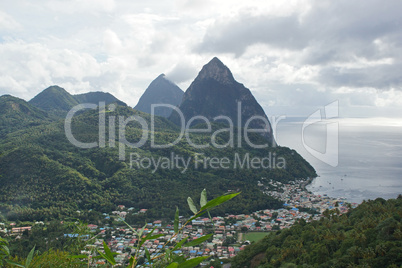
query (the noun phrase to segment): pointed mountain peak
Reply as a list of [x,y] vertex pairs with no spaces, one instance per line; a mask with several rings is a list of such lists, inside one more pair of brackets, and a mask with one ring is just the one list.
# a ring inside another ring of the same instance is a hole
[[166,83],[166,82],[174,86],[178,86],[173,82],[163,73],[161,74],[160,74],[157,78],[152,81],[152,83]]
[[[184,92],[173,82],[168,79],[164,74],[160,74],[157,78],[152,81],[139,100],[138,104],[133,108],[146,113],[151,113],[151,104],[169,104],[175,106],[179,105],[182,99]],[[165,107],[161,107],[155,110],[155,115],[167,117],[171,114],[171,109]]]
[[43,92],[61,92],[65,93],[65,92],[69,94],[65,89],[56,85],[52,85],[54,86],[51,86],[42,91]]
[[208,64],[212,63],[216,64],[220,64],[224,66],[224,65],[220,59],[216,57],[214,57]]
[[51,86],[50,86],[42,91],[36,96],[35,97],[43,95],[64,95],[66,96],[71,94],[68,92],[63,88],[59,86],[55,85]]
[[[261,106],[256,100],[249,89],[242,84],[236,81],[228,67],[223,64],[218,58],[214,57],[210,62],[203,66],[196,79],[191,84],[185,93],[179,108],[183,114],[186,121],[190,120],[197,116],[203,116],[210,120],[214,121],[217,116],[225,116],[230,118],[234,122],[240,122],[240,127],[244,127],[250,118],[258,116],[267,120],[253,120],[247,127],[258,129],[266,129],[261,135],[265,137],[273,143],[272,129],[267,116]],[[178,113],[172,113],[170,120],[180,126],[181,120]],[[241,107],[239,111],[239,102]]]
[[74,106],[80,103],[69,93],[65,89],[55,85],[47,88],[41,92],[28,102],[37,107],[46,111],[59,111],[59,115],[64,115],[65,112],[70,110]]
[[203,66],[202,70],[201,70],[196,79],[202,79],[200,80],[209,79],[215,80],[218,82],[224,84],[231,84],[235,82],[234,78],[229,68],[225,65],[216,57],[214,57],[210,62]]

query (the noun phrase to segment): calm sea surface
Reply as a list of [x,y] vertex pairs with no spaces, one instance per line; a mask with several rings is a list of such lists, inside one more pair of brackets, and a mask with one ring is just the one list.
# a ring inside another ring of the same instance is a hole
[[390,120],[384,119],[342,119],[334,121],[339,123],[339,142],[338,165],[333,167],[312,156],[304,147],[308,146],[319,152],[325,152],[325,146],[327,129],[325,124],[315,124],[305,128],[304,146],[301,133],[303,124],[302,119],[292,118],[278,122],[276,137],[279,145],[286,146],[296,150],[315,168],[319,176],[308,186],[309,190],[317,194],[326,194],[332,197],[344,197],[350,202],[360,203],[361,201],[381,197],[386,199],[395,198],[402,193],[402,120],[394,119]]

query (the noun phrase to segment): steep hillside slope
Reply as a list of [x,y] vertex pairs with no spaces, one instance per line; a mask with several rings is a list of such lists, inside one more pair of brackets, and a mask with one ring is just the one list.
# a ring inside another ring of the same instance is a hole
[[286,230],[274,232],[258,242],[248,247],[232,260],[232,267],[236,268],[251,267],[380,267],[400,267],[402,263],[402,195],[395,199],[385,200],[381,198],[372,201],[364,202],[359,206],[344,215],[338,216],[336,210],[328,211],[325,218],[309,223],[301,222]]

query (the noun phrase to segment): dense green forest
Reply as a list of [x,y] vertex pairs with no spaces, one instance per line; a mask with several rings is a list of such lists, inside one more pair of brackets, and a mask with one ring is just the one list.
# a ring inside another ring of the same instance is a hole
[[49,116],[46,112],[35,107],[29,104],[23,100],[9,95],[4,95],[0,97],[0,138],[5,139],[7,134],[24,128],[28,128],[42,124],[49,123],[52,121]]
[[301,221],[290,228],[270,234],[260,241],[249,246],[234,258],[232,267],[318,267],[402,267],[402,195],[396,199],[385,200],[381,198],[371,201],[365,201],[356,208],[343,215],[338,215],[337,210],[326,211],[323,218],[319,221],[315,221],[308,223]]
[[[142,113],[124,105],[115,105],[116,109],[106,110],[88,110],[77,113],[72,120],[72,132],[75,138],[82,142],[99,142],[99,118],[102,114],[105,118],[105,148],[80,149],[71,144],[66,137],[64,126],[64,118],[55,118],[55,112],[50,116],[45,112],[20,99],[4,95],[0,99],[0,119],[2,123],[0,149],[0,216],[9,220],[30,221],[60,219],[67,217],[77,217],[77,210],[105,212],[109,213],[121,204],[136,209],[149,209],[143,220],[169,218],[173,214],[177,201],[196,194],[206,187],[212,197],[227,191],[242,191],[242,195],[233,202],[218,208],[214,213],[247,213],[261,209],[281,207],[280,202],[262,193],[256,184],[262,177],[282,181],[290,181],[296,178],[316,177],[314,169],[294,150],[280,146],[263,149],[255,149],[247,146],[242,136],[243,147],[235,147],[216,148],[212,146],[202,149],[197,149],[188,144],[184,136],[174,147],[165,149],[152,148],[150,139],[140,148],[130,148],[124,145],[126,161],[119,161],[119,128],[117,123],[120,117],[140,116],[151,127],[151,118],[149,114]],[[283,157],[287,163],[285,168],[264,169],[238,168],[216,169],[208,166],[195,168],[194,159],[198,156],[228,158],[233,166],[236,153],[242,158],[249,154],[250,158],[255,157]],[[185,172],[181,168],[163,169],[130,168],[130,153],[135,153],[148,158],[170,157],[172,153],[184,158],[191,158],[191,164]],[[163,117],[155,117],[155,144],[166,144],[175,140],[179,135],[178,127]],[[133,143],[139,140],[143,132],[139,123],[131,121],[126,128],[127,141]],[[211,143],[211,134],[190,133],[190,138],[197,144]],[[230,135],[224,131],[214,137],[218,144],[226,144]],[[265,139],[256,133],[250,133],[249,138],[254,144],[265,143]],[[126,218],[131,224],[139,220],[131,215]],[[213,130],[220,130],[226,126],[215,124]],[[237,130],[233,139],[237,141]],[[112,119],[116,122],[113,128]],[[104,219],[100,215],[97,220]]]

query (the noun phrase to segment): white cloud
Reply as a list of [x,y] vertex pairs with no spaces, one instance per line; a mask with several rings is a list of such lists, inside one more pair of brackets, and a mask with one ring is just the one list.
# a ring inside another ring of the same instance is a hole
[[392,0],[385,4],[378,0],[363,1],[295,0],[286,1],[226,0],[210,4],[206,1],[175,0],[171,1],[88,0],[84,1],[44,0],[33,3],[26,1],[7,1],[1,4],[0,19],[0,31],[3,35],[0,41],[0,94],[9,93],[28,99],[52,84],[58,84],[73,93],[97,90],[108,91],[133,106],[149,83],[161,73],[165,73],[185,91],[198,72],[212,57],[217,56],[232,70],[235,78],[249,88],[267,111],[289,111],[293,114],[308,113],[312,109],[338,99],[345,110],[353,114],[356,110],[371,107],[385,111],[391,106],[400,106],[402,83],[400,72],[402,65],[402,20],[399,14],[401,2]]
[[190,62],[189,62],[182,61],[176,64],[175,64],[173,68],[166,73],[166,74],[169,79],[177,84],[190,80],[195,78],[199,70]]
[[103,41],[106,51],[113,54],[120,50],[122,46],[122,43],[116,33],[109,29],[108,29],[104,32]]
[[47,5],[51,10],[64,13],[70,14],[90,12],[99,12],[97,11],[106,12],[110,12],[114,10],[115,4],[114,0],[68,0],[70,1],[62,0],[53,0],[47,2]]
[[376,95],[375,105],[379,107],[401,107],[402,105],[402,91],[398,91],[394,89],[392,89],[388,91],[378,91]]
[[92,56],[84,53],[79,53],[65,49],[50,49],[41,44],[35,43],[26,43],[22,41],[17,41],[0,44],[0,57],[2,64],[0,66],[0,89],[1,93],[11,93],[15,90],[22,93],[20,97],[29,98],[33,97],[40,90],[57,83],[62,85],[64,81],[80,82],[84,77],[98,75],[100,74],[100,66]]
[[10,15],[0,10],[0,33],[2,32],[6,32],[14,30],[19,30],[21,29],[21,25]]

